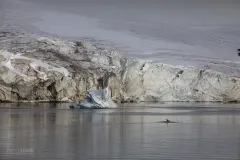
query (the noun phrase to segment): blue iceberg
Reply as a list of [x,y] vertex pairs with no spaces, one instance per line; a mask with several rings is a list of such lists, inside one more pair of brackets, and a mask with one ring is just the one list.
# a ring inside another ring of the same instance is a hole
[[98,90],[89,90],[85,99],[81,101],[76,102],[70,105],[70,108],[89,109],[94,109],[111,108],[116,108],[117,106],[113,101],[109,95],[108,87],[104,89]]

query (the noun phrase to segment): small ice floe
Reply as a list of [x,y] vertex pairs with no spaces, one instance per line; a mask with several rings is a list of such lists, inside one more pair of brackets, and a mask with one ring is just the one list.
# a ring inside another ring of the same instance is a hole
[[113,101],[109,95],[108,87],[104,89],[100,90],[89,90],[85,99],[81,101],[75,102],[70,105],[70,108],[87,109],[97,109],[112,108],[116,108],[117,106]]

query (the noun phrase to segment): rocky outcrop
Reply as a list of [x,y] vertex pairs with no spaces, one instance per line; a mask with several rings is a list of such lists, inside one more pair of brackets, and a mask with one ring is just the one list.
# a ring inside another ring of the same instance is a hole
[[123,57],[116,52],[105,49],[101,45],[93,43],[85,42],[61,40],[55,38],[43,37],[32,35],[15,34],[6,32],[0,34],[0,101],[7,101],[34,100],[54,100],[63,101],[80,99],[84,97],[89,89],[100,89],[108,86],[110,90],[112,98],[117,101],[228,101],[240,101],[240,78],[238,75],[234,76],[227,75],[219,72],[197,68],[192,68],[178,67],[165,64],[161,64],[151,63],[136,59]]

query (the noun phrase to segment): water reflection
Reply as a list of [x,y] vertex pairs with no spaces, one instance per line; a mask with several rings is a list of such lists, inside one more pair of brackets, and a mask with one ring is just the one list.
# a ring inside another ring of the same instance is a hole
[[[239,141],[240,137],[239,133],[240,129],[240,114],[237,105],[228,106],[223,104],[219,107],[214,106],[206,108],[195,105],[195,109],[190,108],[186,105],[181,104],[169,106],[169,104],[153,105],[153,104],[123,107],[111,110],[72,110],[68,109],[68,104],[63,103],[61,104],[51,103],[53,104],[42,103],[36,104],[32,103],[30,104],[1,104],[0,115],[0,159],[19,159],[24,160],[29,157],[33,159],[127,159],[196,159],[237,159],[240,152]],[[157,122],[164,120],[166,118],[179,122],[178,124],[162,124]]]

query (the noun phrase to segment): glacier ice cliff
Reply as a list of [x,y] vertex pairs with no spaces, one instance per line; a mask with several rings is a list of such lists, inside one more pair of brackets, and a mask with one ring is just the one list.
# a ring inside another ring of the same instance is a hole
[[109,94],[113,100],[120,102],[157,101],[209,101],[236,102],[240,102],[240,75],[235,76],[211,70],[192,67],[181,67],[158,63],[152,63],[137,59],[124,57],[115,51],[109,50],[94,42],[62,40],[55,38],[6,32],[0,32],[0,101],[35,101],[48,100],[65,101],[83,99],[90,89],[98,89],[109,88]]

